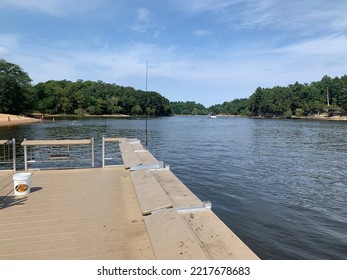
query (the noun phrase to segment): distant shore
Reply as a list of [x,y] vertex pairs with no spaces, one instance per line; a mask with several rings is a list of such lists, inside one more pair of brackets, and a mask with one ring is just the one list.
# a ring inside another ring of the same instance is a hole
[[[249,118],[253,118],[258,119],[256,118],[263,119],[284,119],[303,120],[317,120],[336,121],[347,121],[347,116],[329,116],[326,114],[315,114],[317,115],[305,116],[291,116],[290,118],[280,117],[274,117],[256,116],[252,116]],[[248,116],[238,115],[234,115],[220,114],[216,116],[225,117],[243,117],[248,118]]]
[[5,114],[0,113],[0,126],[10,126],[19,125],[23,124],[40,122],[40,119],[32,118],[19,115]]
[[111,114],[105,115],[107,114],[99,115],[91,115],[87,114],[83,115],[69,114],[47,114],[35,113],[32,115],[40,119],[43,115],[44,118],[122,118],[135,117],[133,116],[132,116],[124,114]]
[[[124,115],[120,114],[114,115],[86,115],[82,116],[74,115],[60,115],[34,114],[35,117],[28,117],[19,115],[5,114],[0,113],[0,127],[6,126],[10,126],[41,122],[41,118],[43,115],[43,121],[51,121],[55,118],[73,117],[88,118],[92,117],[99,118],[123,118],[136,117],[134,116]],[[297,116],[293,116],[289,119],[319,120],[332,121],[347,121],[347,116],[329,116],[326,114],[319,114],[321,115],[316,114],[311,116],[303,116],[299,117]],[[246,117],[248,116],[234,115],[220,114],[216,116],[225,117]],[[192,115],[182,115],[178,114],[177,116],[194,116]],[[259,116],[257,117],[250,117],[253,118],[267,118]],[[272,119],[282,119],[280,118],[274,118]]]
[[325,114],[319,114],[321,115],[316,114],[316,115],[304,117],[297,117],[293,116],[292,119],[304,119],[319,120],[336,121],[347,121],[347,116],[329,116]]

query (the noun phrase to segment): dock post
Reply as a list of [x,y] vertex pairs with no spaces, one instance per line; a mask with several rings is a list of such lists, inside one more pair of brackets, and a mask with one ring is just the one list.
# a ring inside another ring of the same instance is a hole
[[94,139],[92,136],[91,141],[91,145],[92,147],[91,146],[92,154],[92,167],[94,167]]
[[106,167],[105,166],[105,138],[103,135],[102,140],[102,168]]
[[13,160],[13,170],[15,173],[16,169],[16,145],[15,138],[12,139],[12,144]]
[[[26,172],[28,168],[27,161],[27,147],[28,146],[24,145],[24,168]],[[25,138],[24,141],[26,140]]]

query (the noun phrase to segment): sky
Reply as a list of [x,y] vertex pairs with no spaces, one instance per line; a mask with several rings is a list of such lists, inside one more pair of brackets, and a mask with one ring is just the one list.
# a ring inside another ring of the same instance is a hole
[[147,90],[158,92],[171,101],[193,101],[209,106],[240,98],[247,98],[259,87],[287,86],[296,82],[307,83],[320,80],[323,76],[338,77],[347,74],[347,0],[341,0],[168,0],[0,0],[0,58],[19,65],[32,79],[34,84],[51,80],[98,80],[123,86],[130,86],[140,90],[146,90],[146,66],[148,61]]

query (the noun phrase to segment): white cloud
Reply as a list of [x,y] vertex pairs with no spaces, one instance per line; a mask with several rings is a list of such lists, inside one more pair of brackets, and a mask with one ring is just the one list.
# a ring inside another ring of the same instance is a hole
[[[0,39],[5,38],[8,43],[5,59],[18,64],[28,73],[35,83],[46,81],[52,79],[56,80],[65,79],[74,81],[78,79],[89,80],[100,80],[141,89],[145,89],[145,78],[146,60],[149,60],[149,89],[159,92],[171,100],[193,100],[208,105],[251,95],[258,86],[265,87],[271,87],[277,85],[285,86],[296,81],[303,82],[309,82],[321,79],[326,74],[333,76],[343,73],[347,60],[343,46],[346,46],[346,38],[342,35],[337,35],[289,45],[284,47],[264,50],[231,52],[226,51],[223,55],[200,58],[193,58],[177,53],[175,46],[165,48],[151,44],[136,43],[110,48],[102,48],[98,50],[85,51],[53,48],[49,48],[38,45],[25,46],[20,44],[22,40],[14,35],[1,35]],[[310,49],[315,49],[316,52],[310,53]]]
[[233,6],[239,3],[246,2],[248,1],[240,0],[177,0],[179,1],[175,1],[175,5],[179,7],[185,11],[189,13],[201,13],[205,12],[212,11],[214,12],[223,10]]
[[156,22],[152,15],[150,10],[146,8],[138,8],[136,12],[136,18],[134,23],[132,24],[131,29],[133,31],[140,33],[150,34],[152,37],[156,38],[160,37],[161,33],[165,30],[164,26],[161,25]]
[[207,36],[212,34],[212,31],[203,29],[198,29],[200,30],[196,30],[194,33],[195,35],[200,36]]
[[70,14],[83,12],[91,9],[97,5],[97,2],[93,1],[75,0],[71,1],[71,0],[15,0],[3,0],[0,4],[0,6],[7,6],[33,11],[44,13],[53,16],[65,16]]
[[[346,73],[347,58],[346,51],[347,42],[346,31],[347,21],[344,16],[346,3],[337,8],[337,4],[331,3],[322,5],[323,1],[300,1],[294,0],[290,3],[271,0],[228,1],[224,0],[182,0],[176,5],[182,7],[188,15],[177,14],[172,10],[165,10],[165,14],[175,14],[170,20],[165,22],[159,10],[133,7],[127,9],[133,12],[131,16],[124,15],[125,20],[121,24],[110,21],[110,25],[128,31],[130,26],[134,32],[130,37],[104,32],[108,35],[83,29],[81,30],[88,35],[81,38],[77,36],[69,37],[39,36],[37,30],[22,31],[23,37],[15,34],[0,34],[0,57],[20,65],[31,77],[35,83],[52,79],[85,80],[99,80],[144,89],[146,61],[149,60],[149,89],[157,91],[172,100],[194,100],[208,105],[251,95],[258,86],[267,87],[278,85],[287,85],[296,81],[309,82],[321,79],[325,75],[342,75]],[[71,4],[76,8],[83,0],[77,0],[72,4],[66,0],[58,1],[6,0],[7,5],[38,11],[60,16],[72,12],[67,7]],[[178,31],[174,21],[182,19],[197,22],[186,30],[181,23]],[[231,26],[241,32],[232,32],[232,39],[221,37],[228,33],[212,28],[217,27],[226,29]],[[162,34],[164,28],[159,22],[160,18],[171,32],[162,40],[152,40]],[[140,35],[141,39],[147,36],[146,41],[152,44],[136,43],[136,35]],[[202,38],[191,37],[187,39],[186,34],[190,34],[192,28],[196,28],[194,35]],[[245,38],[244,34],[255,34],[254,38]],[[250,33],[243,33],[241,29],[251,29]],[[135,41],[123,41],[123,37],[131,38]],[[74,26],[77,33],[80,27]],[[219,18],[216,26],[215,18]],[[199,46],[199,51],[193,52]],[[276,38],[271,37],[275,32]],[[3,0],[0,5],[5,5]],[[254,31],[260,31],[257,35]]]
[[228,23],[230,28],[235,29],[261,29],[268,28],[274,30],[299,30],[303,32],[311,31],[312,34],[317,30],[324,31],[328,28],[335,31],[347,28],[347,22],[346,18],[347,4],[346,0],[337,0],[328,2],[323,0],[308,1],[294,0],[290,1],[274,0],[180,0],[177,5],[183,12],[197,14],[210,13],[214,16],[216,21]]
[[0,57],[9,53],[10,53],[10,51],[18,46],[18,36],[14,34],[0,34]]
[[137,11],[137,20],[141,22],[146,22],[150,21],[150,11],[146,8],[139,8]]
[[280,48],[279,48],[274,52],[290,53],[294,55],[303,56],[310,56],[325,55],[329,56],[338,55],[345,55],[347,47],[347,34],[335,34],[330,36],[320,37],[307,40],[293,44]]
[[153,25],[152,19],[150,16],[150,12],[148,9],[144,8],[139,8],[136,12],[136,18],[135,22],[132,26],[131,29],[134,31],[142,33],[147,33],[152,29],[152,25]]

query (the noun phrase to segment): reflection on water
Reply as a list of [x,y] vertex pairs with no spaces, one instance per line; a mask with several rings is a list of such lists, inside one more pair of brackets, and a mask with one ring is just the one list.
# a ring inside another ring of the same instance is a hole
[[[149,149],[158,159],[170,164],[173,171],[200,199],[213,201],[213,211],[262,258],[269,259],[347,259],[347,180],[346,176],[347,164],[347,123],[291,120],[271,120],[236,118],[227,118],[209,119],[205,117],[171,117],[165,118],[149,119],[148,124]],[[60,120],[53,123],[37,124],[14,127],[0,127],[0,138],[16,138],[19,144],[24,138],[31,139],[70,139],[95,138],[96,166],[101,166],[101,139],[103,135],[107,137],[117,137],[140,138],[145,144],[145,121],[141,119],[97,119]],[[23,151],[18,146],[19,154]]]

